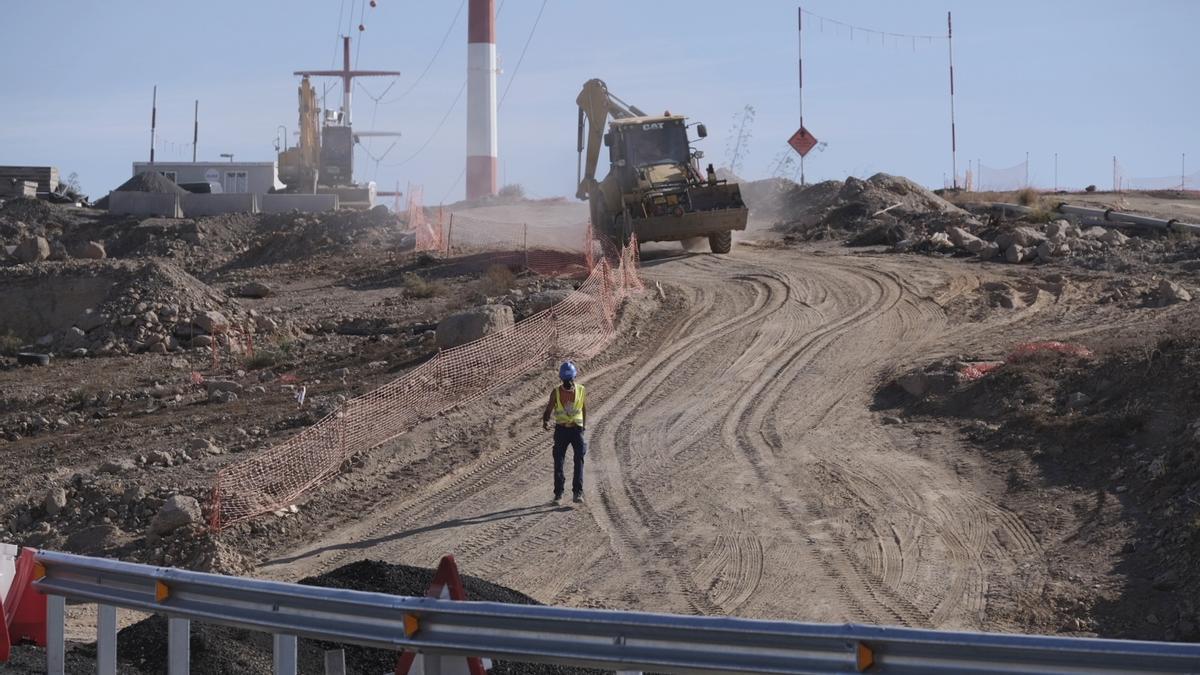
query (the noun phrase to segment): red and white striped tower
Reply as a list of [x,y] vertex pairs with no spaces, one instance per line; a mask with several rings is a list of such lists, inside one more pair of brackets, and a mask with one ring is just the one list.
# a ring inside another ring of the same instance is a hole
[[495,27],[495,0],[470,0],[468,28],[468,70],[466,199],[475,199],[497,194],[497,105]]

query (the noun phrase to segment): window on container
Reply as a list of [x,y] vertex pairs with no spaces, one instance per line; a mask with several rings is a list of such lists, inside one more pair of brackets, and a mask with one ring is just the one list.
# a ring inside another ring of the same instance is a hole
[[224,175],[225,179],[222,187],[224,191],[228,193],[244,193],[248,192],[248,175],[246,171],[226,171]]

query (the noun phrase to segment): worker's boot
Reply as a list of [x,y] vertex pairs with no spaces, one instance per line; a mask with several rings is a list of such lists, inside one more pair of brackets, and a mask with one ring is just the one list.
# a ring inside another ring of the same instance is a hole
[[585,500],[582,492],[575,492],[573,495],[573,503],[581,503]]
[[557,505],[561,504],[562,496],[563,495],[559,493],[554,495],[552,501],[552,505]]

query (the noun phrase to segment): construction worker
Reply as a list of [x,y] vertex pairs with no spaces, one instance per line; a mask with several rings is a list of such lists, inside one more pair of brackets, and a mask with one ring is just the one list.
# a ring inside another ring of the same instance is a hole
[[559,504],[563,494],[565,485],[564,464],[567,445],[573,448],[573,502],[578,503],[583,502],[583,479],[584,463],[587,447],[584,435],[586,424],[586,394],[583,386],[575,382],[578,370],[574,363],[569,361],[562,364],[559,370],[561,385],[553,388],[543,414],[543,428],[548,430],[552,417],[554,421],[553,451],[554,467],[554,504]]

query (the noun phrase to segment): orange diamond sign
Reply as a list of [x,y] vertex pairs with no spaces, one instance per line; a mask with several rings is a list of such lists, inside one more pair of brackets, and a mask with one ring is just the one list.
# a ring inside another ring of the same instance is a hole
[[802,157],[806,156],[818,143],[817,139],[803,126],[788,139],[788,144]]

